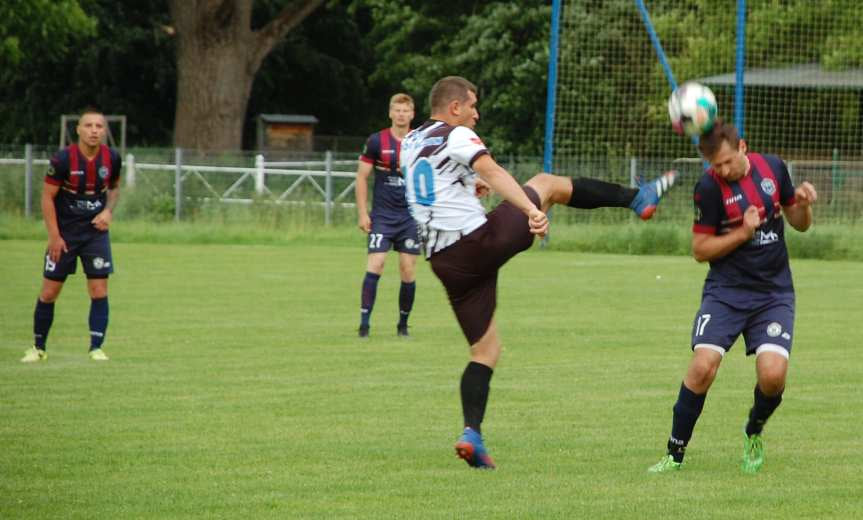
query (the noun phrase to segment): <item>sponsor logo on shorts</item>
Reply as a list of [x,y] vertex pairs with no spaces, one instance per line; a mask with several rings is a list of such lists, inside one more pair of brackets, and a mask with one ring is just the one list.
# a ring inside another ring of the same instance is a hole
[[757,245],[767,245],[779,241],[779,237],[777,233],[773,231],[765,232],[759,229],[753,238],[753,242]]
[[782,326],[777,322],[771,322],[767,327],[766,331],[768,336],[775,337],[779,336],[782,332]]
[[84,200],[77,200],[76,203],[77,208],[79,209],[91,211],[97,210],[102,207],[102,203],[98,200],[94,201]]
[[50,256],[46,254],[45,261],[45,271],[50,272],[51,272],[55,271],[56,267],[56,263],[50,259]]
[[783,332],[781,335],[782,338],[786,340],[790,340],[791,338],[790,334],[787,332]]
[[101,257],[95,257],[92,262],[94,268],[99,269],[108,268],[111,264],[103,258]]
[[409,249],[414,249],[418,248],[418,244],[412,239],[409,238],[405,240],[405,247]]
[[761,187],[765,194],[773,196],[772,195],[775,193],[776,189],[774,182],[770,178],[766,178],[761,181]]

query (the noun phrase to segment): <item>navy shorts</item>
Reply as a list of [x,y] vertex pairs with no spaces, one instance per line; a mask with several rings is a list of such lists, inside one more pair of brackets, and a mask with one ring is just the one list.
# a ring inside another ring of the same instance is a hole
[[371,230],[368,235],[368,253],[375,253],[388,252],[391,248],[398,252],[416,255],[420,255],[420,244],[418,238],[418,232],[416,223],[412,218],[401,222],[395,223],[377,220],[372,215],[372,223]]
[[692,332],[692,347],[718,348],[725,352],[729,350],[741,333],[744,337],[747,355],[756,354],[758,350],[771,350],[786,356],[790,354],[792,345],[795,304],[793,293],[772,296],[768,298],[753,299],[750,303],[743,305],[736,303],[732,305],[708,293],[703,296],[701,306],[695,317]]
[[51,261],[46,251],[44,265],[44,277],[55,281],[64,281],[67,276],[76,272],[77,260],[80,257],[83,268],[88,278],[105,278],[114,271],[109,236],[109,232],[95,232],[79,235],[64,236],[68,251],[62,252],[58,262]]

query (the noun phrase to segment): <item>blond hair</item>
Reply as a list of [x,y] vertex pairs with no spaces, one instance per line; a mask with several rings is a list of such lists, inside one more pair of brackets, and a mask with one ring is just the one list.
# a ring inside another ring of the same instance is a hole
[[390,107],[396,104],[409,104],[413,109],[414,105],[413,98],[409,95],[405,93],[397,93],[392,96],[389,103]]

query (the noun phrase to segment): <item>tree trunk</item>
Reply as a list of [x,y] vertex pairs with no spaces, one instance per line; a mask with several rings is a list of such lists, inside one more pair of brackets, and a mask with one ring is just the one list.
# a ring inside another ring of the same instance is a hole
[[247,47],[235,44],[227,44],[205,48],[198,42],[184,42],[177,54],[178,83],[174,141],[176,146],[201,150],[237,150],[242,148],[243,125],[255,72],[250,70]]
[[242,131],[253,80],[264,58],[287,33],[325,1],[323,0],[292,0],[280,14],[259,30],[253,32],[250,25],[253,0],[170,0],[170,9],[177,38],[177,72],[178,78],[174,138],[175,146],[200,150],[239,150],[242,146]]

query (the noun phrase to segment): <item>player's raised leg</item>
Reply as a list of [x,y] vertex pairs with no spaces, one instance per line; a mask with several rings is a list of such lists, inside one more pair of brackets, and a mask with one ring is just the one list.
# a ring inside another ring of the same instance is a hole
[[[361,305],[360,324],[358,333],[360,337],[368,337],[370,329],[370,320],[376,297],[378,281],[384,268],[386,257],[386,252],[372,252],[368,254],[366,272],[362,283],[361,294]],[[374,234],[370,234],[372,242],[374,239]]]
[[399,265],[401,282],[399,293],[399,319],[397,325],[397,335],[401,337],[409,337],[408,320],[414,303],[416,287],[415,274],[417,254],[399,252]]
[[630,208],[644,221],[652,217],[660,200],[674,184],[676,177],[676,171],[668,171],[652,181],[642,184],[637,188],[630,188],[617,184],[584,177],[571,178],[543,173],[534,176],[526,184],[536,190],[540,197],[543,212],[547,211],[552,204],[564,204],[574,208],[591,209],[602,207],[615,207]]
[[95,361],[106,361],[109,359],[102,349],[108,324],[109,313],[108,296],[108,278],[107,276],[96,278],[88,278],[87,282],[88,290],[91,301],[89,316],[90,339],[89,358]]
[[706,394],[715,378],[723,356],[720,352],[721,348],[704,345],[696,345],[686,376],[680,387],[678,398],[673,408],[673,419],[671,433],[667,443],[667,452],[658,463],[650,467],[648,471],[652,473],[660,473],[680,469],[687,445],[691,438],[696,423],[702,411],[706,397]]
[[744,432],[745,436],[742,466],[743,471],[749,473],[755,473],[761,468],[764,462],[764,443],[762,437],[763,428],[769,418],[781,403],[784,390],[788,364],[787,351],[776,349],[761,349],[757,350],[756,367],[758,382],[754,389],[754,400]]

